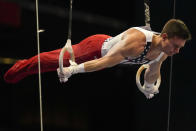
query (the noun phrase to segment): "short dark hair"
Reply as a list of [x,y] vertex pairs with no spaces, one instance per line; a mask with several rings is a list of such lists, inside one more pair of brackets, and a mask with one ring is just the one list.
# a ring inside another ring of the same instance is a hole
[[162,30],[161,34],[166,33],[168,36],[168,38],[171,38],[176,36],[185,40],[191,40],[191,34],[188,28],[185,23],[181,20],[177,19],[170,19],[164,26]]

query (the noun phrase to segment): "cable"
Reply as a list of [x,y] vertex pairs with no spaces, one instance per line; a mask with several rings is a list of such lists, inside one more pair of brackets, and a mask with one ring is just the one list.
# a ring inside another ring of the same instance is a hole
[[[168,114],[167,127],[167,131],[170,131],[170,123],[171,109],[171,102],[172,88],[172,82],[173,68],[173,56],[171,56],[170,63],[170,71],[169,75],[170,73],[169,84],[169,92],[168,107]],[[174,2],[173,5],[173,18],[177,17],[176,16],[176,0],[172,1]]]
[[170,129],[170,121],[171,107],[171,97],[172,89],[171,91],[172,87],[172,79],[173,65],[173,58],[171,55],[170,63],[171,61],[170,66],[170,71],[169,75],[170,73],[169,86],[169,93],[168,106],[168,113],[167,126],[167,131],[171,130]]
[[43,113],[42,108],[42,93],[41,78],[41,68],[40,64],[41,66],[40,59],[40,45],[39,34],[41,31],[39,29],[39,23],[38,8],[38,0],[36,0],[36,23],[37,37],[37,46],[38,60],[38,70],[39,84],[39,93],[40,107],[40,121],[41,131],[43,131],[43,116],[42,111]]
[[69,19],[68,32],[68,39],[72,40],[71,39],[71,37],[72,31],[71,33],[72,27],[72,8],[73,0],[70,0],[70,6],[69,15]]

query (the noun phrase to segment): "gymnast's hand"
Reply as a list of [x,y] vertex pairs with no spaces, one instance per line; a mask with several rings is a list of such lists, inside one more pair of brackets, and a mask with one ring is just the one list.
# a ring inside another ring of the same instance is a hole
[[145,98],[150,99],[154,97],[154,95],[158,93],[160,91],[153,89],[148,89],[143,86],[142,88],[144,89],[139,90],[147,97]]
[[153,98],[155,94],[159,93],[159,91],[157,87],[156,85],[155,87],[154,83],[152,84],[150,84],[145,81],[143,86],[142,89],[139,90],[145,95],[147,99],[149,99]]
[[68,67],[64,67],[63,69],[63,72],[60,72],[60,70],[58,67],[57,71],[59,78],[59,79],[61,83],[64,82],[64,83],[67,82],[69,77],[74,74],[80,73],[84,73],[85,72],[84,67],[84,63],[80,64],[79,65],[74,62],[75,63],[69,62],[72,64]]
[[57,71],[59,79],[61,83],[64,83],[68,81],[68,79],[72,74],[69,68],[68,67],[64,67],[63,70],[63,72],[60,72],[60,70],[58,67]]
[[159,92],[159,91],[158,87],[153,84],[155,83],[151,84],[150,84],[146,82],[144,83],[144,87],[143,87],[145,91],[146,92],[150,94],[158,94]]

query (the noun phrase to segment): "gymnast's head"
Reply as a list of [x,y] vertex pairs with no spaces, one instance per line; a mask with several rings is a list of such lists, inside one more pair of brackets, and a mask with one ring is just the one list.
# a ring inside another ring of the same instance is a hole
[[161,32],[162,42],[161,41],[162,49],[167,55],[171,56],[180,52],[178,51],[185,45],[186,41],[191,40],[191,34],[188,28],[184,22],[178,19],[169,19],[171,20],[167,21],[163,28]]

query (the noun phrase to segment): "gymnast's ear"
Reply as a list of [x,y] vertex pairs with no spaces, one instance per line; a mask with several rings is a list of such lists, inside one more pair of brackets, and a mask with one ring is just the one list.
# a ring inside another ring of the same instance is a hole
[[162,35],[161,33],[161,36],[163,39],[164,40],[168,38],[168,37],[167,33],[163,33]]

